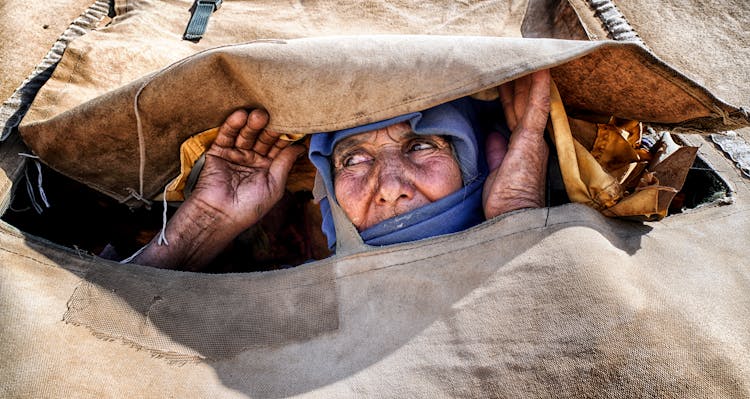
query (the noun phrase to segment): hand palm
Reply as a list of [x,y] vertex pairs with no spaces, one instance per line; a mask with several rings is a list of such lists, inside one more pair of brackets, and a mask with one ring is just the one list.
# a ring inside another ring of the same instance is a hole
[[207,153],[205,166],[193,192],[194,200],[198,200],[224,214],[233,222],[244,225],[248,227],[259,220],[283,195],[288,173],[297,157],[305,149],[300,146],[288,146],[289,142],[279,139],[279,134],[263,130],[268,120],[267,114],[259,109],[248,115],[243,111],[237,111],[228,117],[220,129],[216,140]]

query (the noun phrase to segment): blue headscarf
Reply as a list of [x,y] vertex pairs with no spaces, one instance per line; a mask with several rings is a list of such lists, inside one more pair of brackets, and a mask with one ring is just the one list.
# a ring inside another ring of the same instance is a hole
[[[457,191],[441,199],[408,212],[385,220],[359,233],[367,245],[387,245],[421,239],[460,231],[480,223],[484,220],[482,205],[482,194],[483,184],[487,174],[487,168],[483,150],[485,129],[479,118],[480,109],[488,106],[478,106],[477,102],[467,98],[461,98],[429,109],[353,128],[327,133],[314,134],[311,139],[309,157],[318,170],[329,194],[334,193],[333,176],[331,158],[335,145],[346,137],[379,129],[403,122],[409,122],[413,131],[420,135],[438,135],[446,137],[450,140],[462,173],[463,187]],[[323,219],[322,228],[328,239],[329,247],[334,248],[336,236],[329,198],[323,198],[320,203]],[[497,107],[492,114],[497,114]]]

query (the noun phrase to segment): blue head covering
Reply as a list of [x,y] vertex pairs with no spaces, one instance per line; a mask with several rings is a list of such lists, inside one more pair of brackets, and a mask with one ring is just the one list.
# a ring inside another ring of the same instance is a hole
[[[383,221],[361,232],[360,235],[365,243],[371,245],[387,245],[416,240],[459,231],[473,226],[484,221],[482,205],[482,190],[487,171],[483,148],[483,133],[478,118],[478,110],[473,101],[468,98],[462,98],[424,111],[408,114],[358,127],[327,133],[314,134],[311,139],[309,157],[318,170],[329,194],[334,192],[332,164],[330,158],[337,143],[346,137],[375,130],[403,122],[409,122],[413,131],[420,135],[439,135],[449,138],[462,172],[463,188],[439,200],[408,212]],[[323,230],[327,237],[329,246],[334,247],[336,239],[333,218],[330,207],[329,198],[323,198],[320,204],[323,220]]]

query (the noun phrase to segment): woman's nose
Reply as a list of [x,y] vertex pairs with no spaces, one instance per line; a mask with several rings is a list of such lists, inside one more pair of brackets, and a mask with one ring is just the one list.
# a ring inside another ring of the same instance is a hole
[[378,176],[378,181],[377,204],[384,205],[395,204],[401,201],[405,201],[413,198],[415,191],[414,187],[412,183],[405,174],[405,170],[399,162],[392,160],[381,167]]

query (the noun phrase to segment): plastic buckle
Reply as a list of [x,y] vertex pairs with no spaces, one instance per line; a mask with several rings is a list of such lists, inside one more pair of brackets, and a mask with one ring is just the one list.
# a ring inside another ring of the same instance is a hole
[[192,14],[185,31],[183,35],[183,39],[197,42],[201,39],[207,28],[208,21],[211,15],[221,7],[222,0],[196,0]]
[[206,5],[211,5],[213,6],[213,10],[214,12],[220,8],[222,4],[222,0],[197,0],[197,6]]

